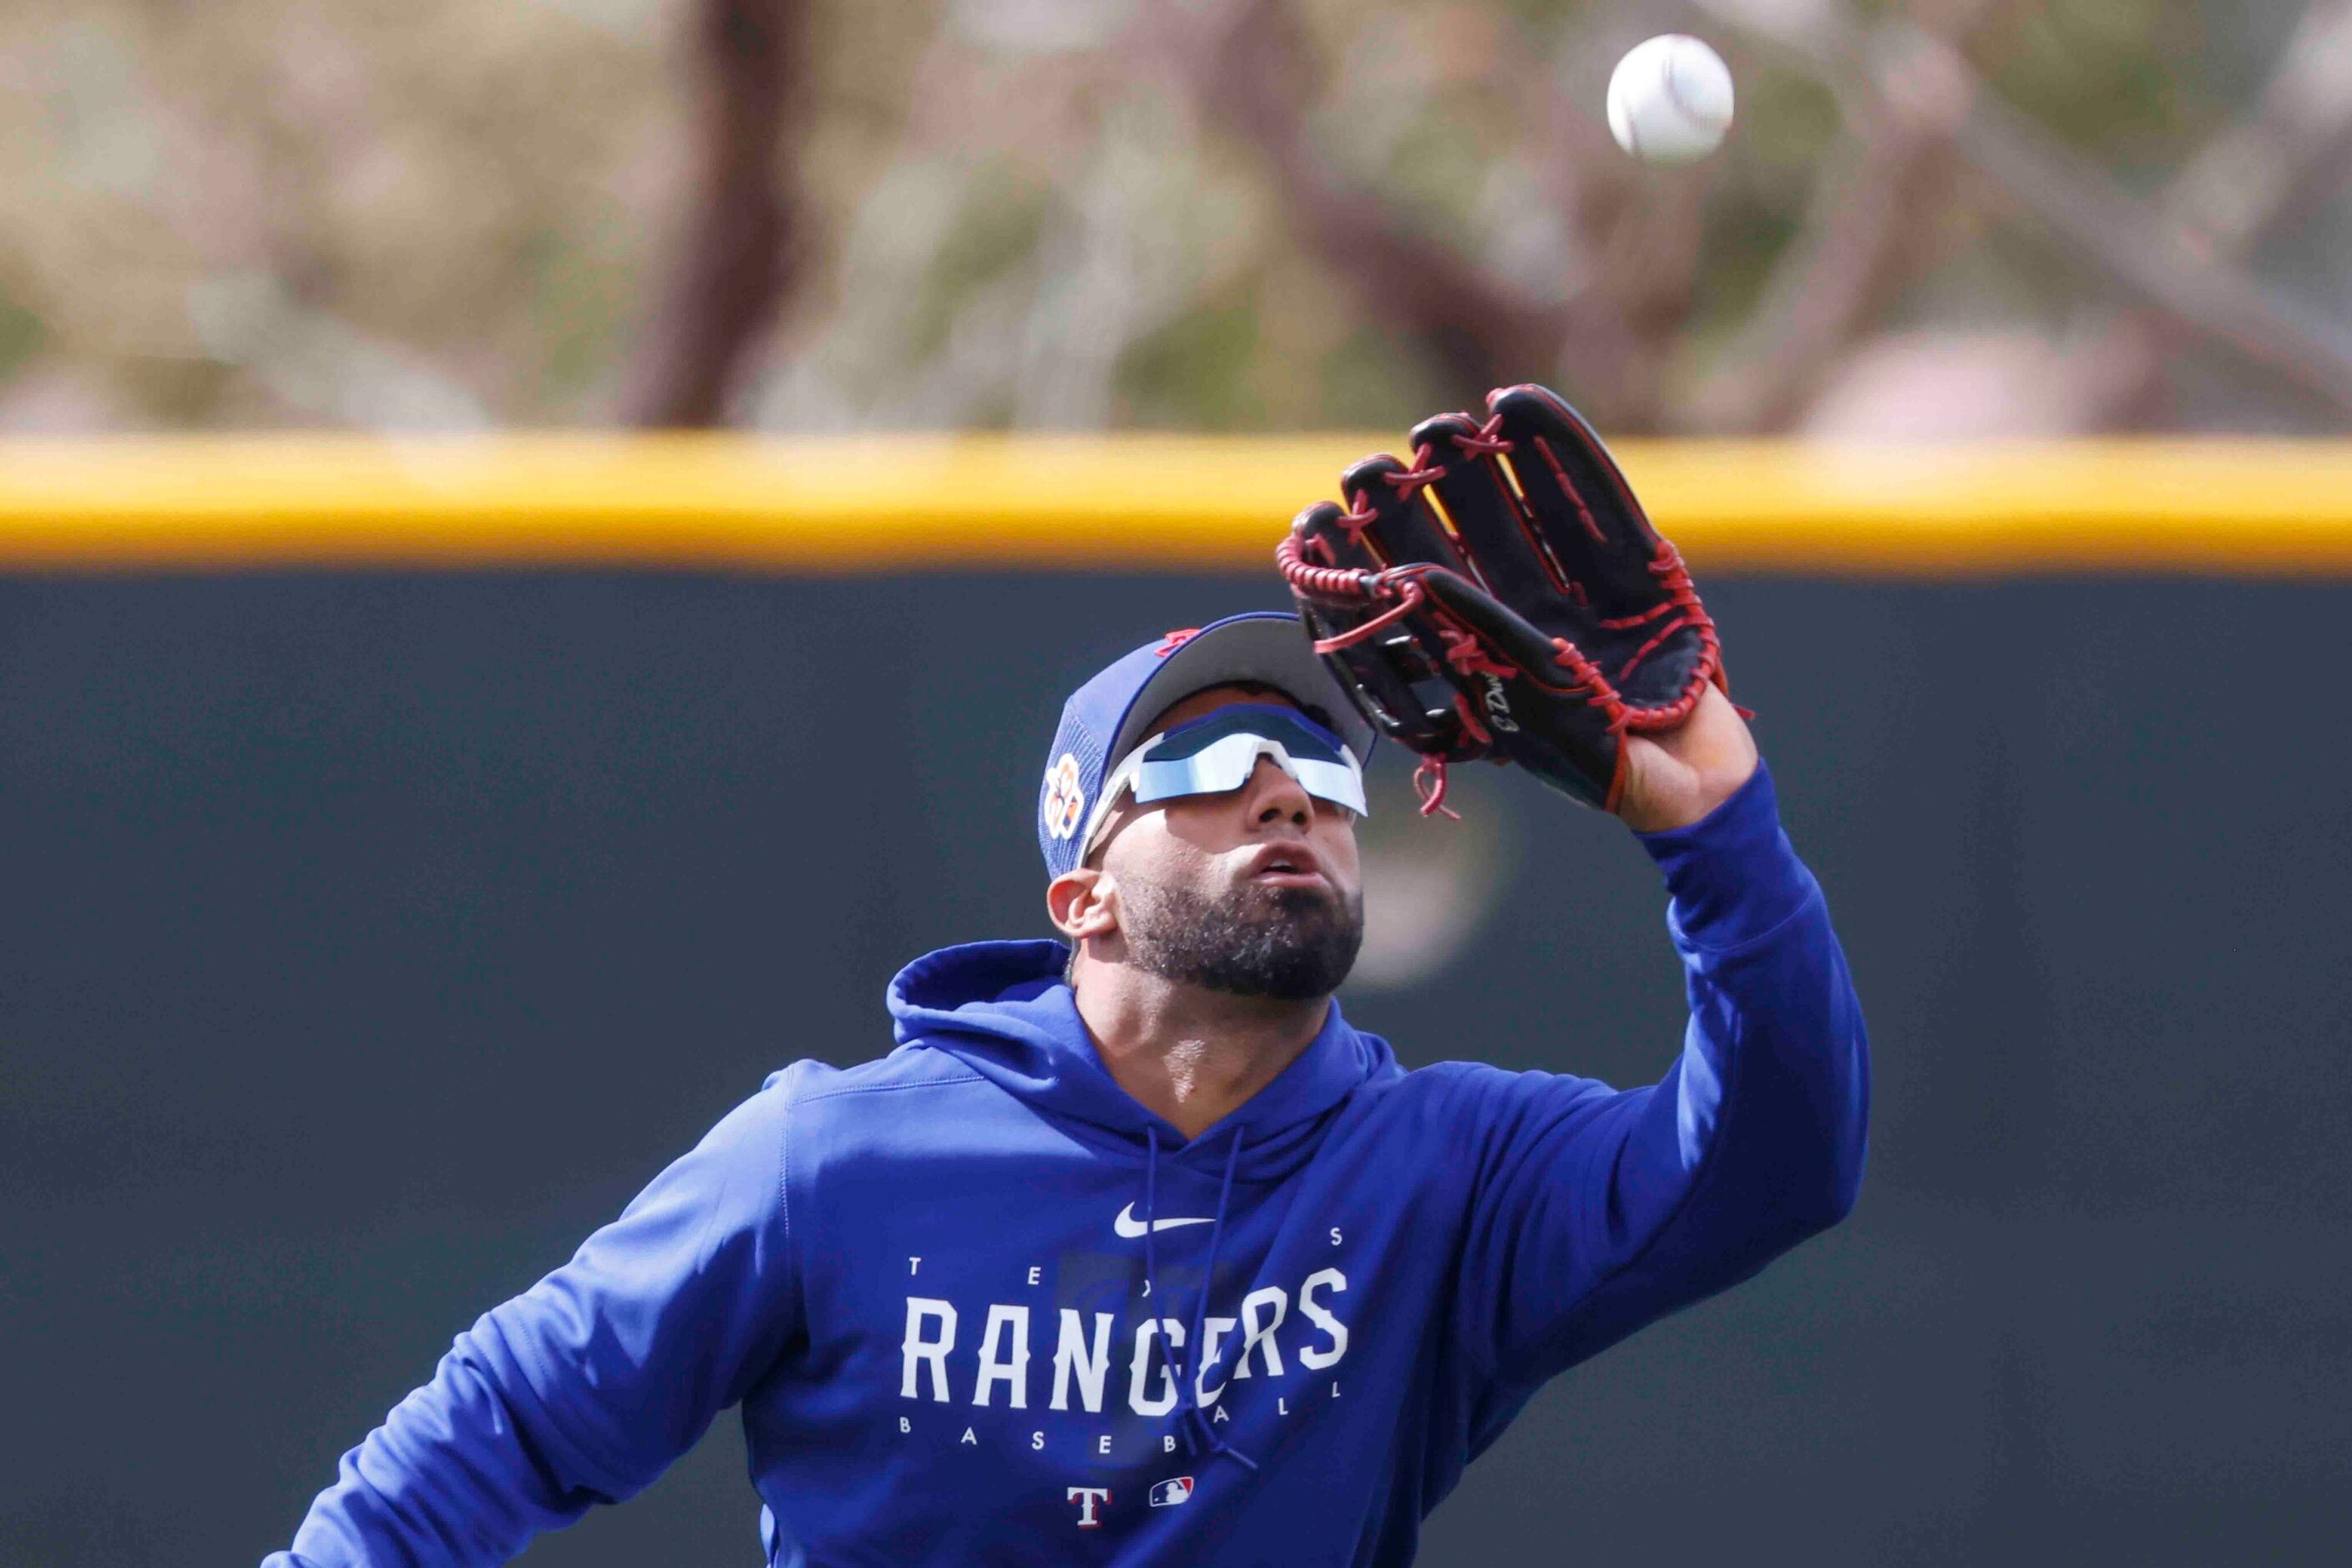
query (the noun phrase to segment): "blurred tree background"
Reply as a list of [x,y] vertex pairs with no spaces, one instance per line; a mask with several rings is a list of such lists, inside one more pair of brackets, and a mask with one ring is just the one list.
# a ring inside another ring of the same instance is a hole
[[[2340,0],[53,0],[0,6],[0,426],[18,431],[732,423],[759,427],[1391,427],[1509,379],[1552,380],[1612,432],[1962,435],[2166,428],[2338,431],[2352,411],[2352,5]],[[1730,59],[1742,99],[1725,152],[1688,172],[1643,169],[1608,141],[1601,107],[1611,65],[1643,36],[1696,31]]]

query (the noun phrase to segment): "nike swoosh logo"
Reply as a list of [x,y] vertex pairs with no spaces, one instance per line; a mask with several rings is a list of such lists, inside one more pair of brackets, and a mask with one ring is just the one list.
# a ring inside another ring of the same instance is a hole
[[1114,1222],[1115,1234],[1123,1238],[1140,1238],[1149,1231],[1163,1231],[1181,1226],[1213,1223],[1210,1217],[1188,1217],[1155,1219],[1149,1226],[1133,1216],[1133,1205],[1131,1202],[1120,1211]]

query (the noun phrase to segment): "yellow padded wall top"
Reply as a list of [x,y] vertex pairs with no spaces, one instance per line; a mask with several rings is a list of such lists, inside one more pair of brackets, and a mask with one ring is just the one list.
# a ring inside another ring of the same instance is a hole
[[[243,436],[0,442],[0,572],[385,568],[618,567],[817,574],[944,570],[1270,571],[1273,546],[1297,509],[1335,492],[1340,468],[1385,444],[1381,437],[1341,434],[1257,438],[1165,436],[871,436],[787,438],[570,432],[472,437]],[[1701,574],[1934,579],[2050,574],[2352,575],[2352,444],[2201,439],[1863,448],[1786,443],[1624,441],[1613,448],[1654,519]]]

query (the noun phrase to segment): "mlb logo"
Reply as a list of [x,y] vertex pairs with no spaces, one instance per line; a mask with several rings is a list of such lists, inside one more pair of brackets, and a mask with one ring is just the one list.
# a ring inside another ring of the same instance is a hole
[[1176,1478],[1158,1483],[1150,1489],[1148,1499],[1150,1506],[1155,1508],[1179,1505],[1189,1501],[1194,1488],[1194,1479],[1188,1476]]

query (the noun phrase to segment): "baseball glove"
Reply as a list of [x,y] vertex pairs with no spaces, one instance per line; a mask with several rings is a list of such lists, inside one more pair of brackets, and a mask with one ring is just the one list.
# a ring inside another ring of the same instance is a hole
[[1486,418],[1444,413],[1411,431],[1412,464],[1378,455],[1353,465],[1340,480],[1348,507],[1322,501],[1299,513],[1276,558],[1323,660],[1369,721],[1423,759],[1416,777],[1425,813],[1443,809],[1446,764],[1481,758],[1515,762],[1576,800],[1613,812],[1625,787],[1625,735],[1672,729],[1687,719],[1709,681],[1727,691],[1717,633],[1675,548],[1654,531],[1598,437],[1559,396],[1531,384],[1492,393]]

